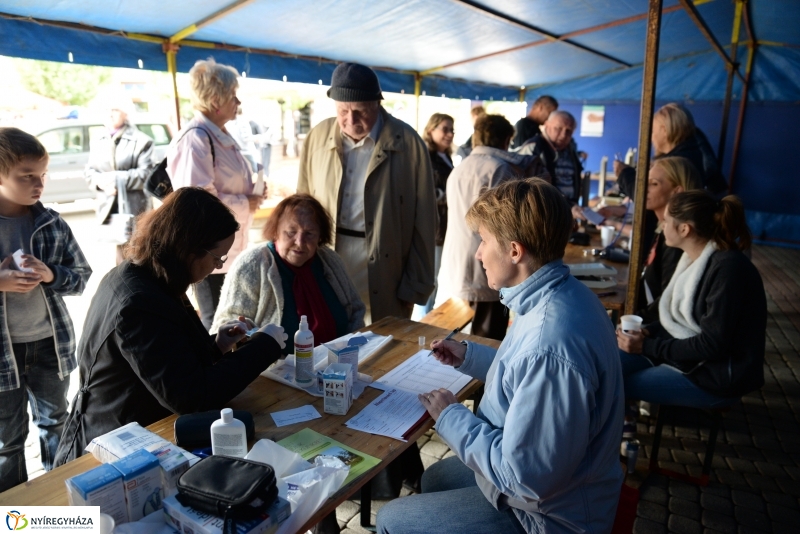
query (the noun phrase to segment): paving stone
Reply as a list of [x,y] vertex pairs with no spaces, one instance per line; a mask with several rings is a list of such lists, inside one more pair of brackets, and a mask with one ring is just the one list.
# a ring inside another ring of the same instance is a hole
[[682,464],[697,465],[702,465],[696,453],[684,450],[673,449],[675,450],[671,450],[672,457],[674,461]]
[[668,525],[670,532],[677,534],[701,534],[703,530],[702,526],[700,522],[680,515],[673,514],[669,516]]
[[438,459],[441,459],[444,455],[450,448],[444,443],[431,440],[427,443],[421,448],[421,452],[425,453]]
[[797,525],[790,525],[779,523],[772,522],[772,534],[796,534],[798,530]]
[[700,491],[696,485],[677,480],[670,480],[669,485],[669,492],[670,496],[685,499],[695,503],[699,502]]
[[346,527],[347,523],[360,512],[360,505],[355,502],[348,500],[344,500],[336,509],[337,522],[339,523],[339,527],[342,528]]
[[758,474],[745,473],[744,478],[752,488],[762,491],[778,491],[779,489],[775,479]]
[[725,438],[728,443],[732,445],[741,445],[752,446],[752,440],[749,434],[744,433],[740,432],[729,432],[724,432]]
[[794,525],[800,529],[800,510],[783,506],[776,504],[767,504],[767,512],[770,518],[775,522]]
[[739,525],[762,531],[770,531],[771,523],[768,517],[765,513],[756,511],[748,508],[737,506],[734,512],[734,517]]
[[661,505],[666,506],[669,500],[669,495],[667,490],[663,488],[652,485],[643,485],[640,489],[640,501],[647,501]]
[[435,457],[428,454],[422,453],[420,455],[423,465],[426,470],[432,465],[438,461],[439,461],[439,459]]
[[[761,462],[759,461],[754,463],[755,466],[762,475],[774,478],[785,478],[793,473],[787,469],[789,468],[777,464],[766,462]],[[800,475],[800,470],[795,466],[791,466],[791,469],[796,470],[799,477]],[[798,478],[792,477],[796,480]]]
[[717,483],[719,482],[710,481],[708,485],[700,488],[702,494],[708,494],[729,499],[730,497],[730,488],[723,484]]
[[698,503],[688,500],[676,497],[672,497],[669,501],[669,510],[672,514],[676,514],[698,521],[700,520],[701,512],[702,511]]
[[704,528],[703,533],[704,534],[727,534],[725,533],[714,529],[708,528]]
[[727,498],[709,494],[703,493],[700,498],[700,503],[703,509],[730,516],[732,516],[734,508],[732,501]]
[[731,470],[744,474],[747,473],[758,473],[758,471],[751,461],[740,458],[727,458],[725,459],[729,466]]
[[790,495],[785,494],[777,492],[763,492],[763,496],[766,502],[769,503],[776,504],[790,508],[798,508],[798,503],[796,498]]
[[718,478],[720,483],[730,486],[746,486],[747,484],[743,476],[739,473],[737,473],[727,469],[718,469],[713,472]]
[[761,494],[753,492],[737,490],[731,490],[731,497],[734,504],[738,507],[742,507],[761,512],[764,511],[764,502]]
[[734,532],[736,529],[736,520],[730,515],[720,513],[708,510],[704,510],[702,513],[701,523],[704,527],[716,530],[722,532]]
[[741,445],[736,445],[733,447],[737,456],[742,459],[753,461],[760,461],[764,458],[760,450],[754,447],[747,446]]
[[666,524],[668,515],[667,507],[653,502],[640,500],[637,509],[637,516],[657,522],[662,524]]
[[795,481],[800,480],[800,469],[796,466],[785,466],[784,469],[785,471]]
[[788,479],[775,479],[775,481],[780,488],[782,492],[790,494],[796,497],[800,497],[800,482],[794,480]]
[[663,524],[646,519],[641,517],[637,517],[634,523],[633,534],[667,534],[667,527]]

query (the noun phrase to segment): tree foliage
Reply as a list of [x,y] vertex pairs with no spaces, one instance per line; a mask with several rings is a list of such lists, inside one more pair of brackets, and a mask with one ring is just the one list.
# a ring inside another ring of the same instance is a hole
[[99,87],[110,80],[112,69],[108,67],[91,66],[66,63],[32,60],[16,59],[15,63],[23,84],[28,90],[53,99],[72,105],[85,105],[95,97]]

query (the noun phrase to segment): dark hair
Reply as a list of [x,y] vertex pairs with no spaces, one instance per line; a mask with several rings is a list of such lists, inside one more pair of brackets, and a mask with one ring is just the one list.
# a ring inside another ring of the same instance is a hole
[[[441,113],[433,113],[424,129],[423,135],[422,137],[426,144],[429,151],[435,153],[439,151],[437,146],[434,142],[432,138],[431,132],[439,126],[443,122],[448,119],[454,125],[454,120],[452,116]],[[452,147],[447,150],[448,155],[452,153]]]
[[279,223],[284,214],[298,210],[307,209],[312,213],[320,229],[320,238],[318,246],[323,246],[331,244],[333,240],[333,223],[330,215],[320,202],[310,195],[302,193],[298,193],[287,197],[278,204],[273,211],[264,227],[262,235],[266,239],[274,242],[277,237]]
[[714,241],[721,251],[734,249],[745,250],[750,248],[752,240],[751,233],[747,225],[743,205],[740,199],[734,195],[729,195],[718,201],[708,192],[704,190],[693,190],[675,194],[668,202],[668,213],[677,221],[690,224],[699,237]]
[[531,255],[537,268],[556,259],[563,258],[568,240],[572,231],[573,221],[569,203],[557,188],[540,178],[532,178],[523,180],[511,180],[483,192],[468,210],[465,221],[474,232],[482,225],[495,237],[501,246],[508,248],[511,242],[519,242]]
[[548,95],[543,95],[535,100],[532,106],[545,106],[553,109],[554,110],[559,107],[557,100],[553,97]]
[[487,146],[500,149],[506,149],[505,145],[514,134],[514,128],[504,116],[497,114],[487,114],[478,118],[474,126],[473,141],[472,140],[473,147],[482,146]]
[[13,168],[25,159],[32,159],[38,161],[48,156],[47,151],[38,139],[32,135],[17,128],[9,127],[2,127],[0,130],[0,175],[8,175]]
[[132,237],[125,250],[125,256],[134,264],[148,268],[156,277],[166,284],[168,292],[174,296],[184,293],[192,282],[190,273],[192,256],[200,256],[236,232],[240,228],[232,212],[215,196],[201,188],[186,187],[169,194],[162,205],[156,209],[146,212],[138,217]]

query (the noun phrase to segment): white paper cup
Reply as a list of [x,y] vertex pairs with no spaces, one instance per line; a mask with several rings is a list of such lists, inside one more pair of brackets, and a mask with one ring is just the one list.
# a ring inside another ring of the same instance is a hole
[[102,513],[100,514],[99,529],[100,534],[112,534],[115,527],[115,520],[109,515]]
[[621,329],[625,332],[640,331],[643,321],[642,317],[635,315],[623,315],[620,319]]
[[616,228],[612,226],[600,226],[601,241],[603,247],[607,247],[611,245],[613,241],[616,232]]

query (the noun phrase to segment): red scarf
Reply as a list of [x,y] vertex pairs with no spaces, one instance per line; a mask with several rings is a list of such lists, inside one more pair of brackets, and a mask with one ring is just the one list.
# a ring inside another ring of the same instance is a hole
[[312,270],[312,265],[316,258],[315,255],[301,267],[295,267],[284,260],[284,264],[295,274],[292,287],[298,318],[303,315],[307,316],[309,327],[314,335],[315,345],[333,340],[337,337],[336,326],[333,316],[322,294],[321,290]]

